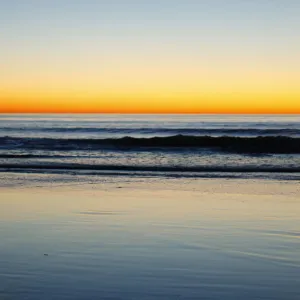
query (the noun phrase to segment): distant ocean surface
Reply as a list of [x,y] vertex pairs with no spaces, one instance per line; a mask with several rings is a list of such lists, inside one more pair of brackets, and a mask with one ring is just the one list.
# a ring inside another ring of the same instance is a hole
[[7,172],[11,171],[26,172],[60,173],[101,175],[109,173],[115,175],[131,175],[211,177],[253,177],[297,179],[300,173],[300,115],[141,115],[61,114],[1,114],[0,119],[0,170]]

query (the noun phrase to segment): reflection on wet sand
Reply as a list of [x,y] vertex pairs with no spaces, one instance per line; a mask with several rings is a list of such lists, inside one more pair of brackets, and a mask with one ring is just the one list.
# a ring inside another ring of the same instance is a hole
[[180,179],[161,181],[149,178],[138,182],[123,182],[121,189],[119,183],[53,187],[1,188],[0,213],[0,267],[1,271],[0,296],[18,299],[104,299],[299,299],[300,289],[299,271],[300,267],[299,243],[300,213],[299,190],[294,182],[234,180],[196,180],[184,181]]

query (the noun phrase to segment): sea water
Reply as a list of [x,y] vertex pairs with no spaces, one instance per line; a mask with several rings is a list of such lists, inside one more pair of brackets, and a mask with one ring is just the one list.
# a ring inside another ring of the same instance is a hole
[[296,300],[300,298],[300,229],[299,139],[300,123],[299,116],[135,115],[0,115],[0,299],[31,300],[69,299],[152,300],[194,299],[229,300],[235,299]]
[[300,115],[105,115],[97,114],[48,115],[30,114],[24,115],[2,114],[0,118],[0,170],[11,171],[17,170],[25,172],[53,172],[101,174],[108,172],[118,175],[128,172],[132,175],[139,173],[162,176],[200,176],[204,177],[227,176],[245,177],[250,176],[262,176],[270,178],[281,176],[292,179],[298,178],[300,162]]

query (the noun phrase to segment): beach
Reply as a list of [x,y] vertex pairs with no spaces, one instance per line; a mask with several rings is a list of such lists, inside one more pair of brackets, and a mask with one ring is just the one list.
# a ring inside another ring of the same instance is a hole
[[0,131],[0,300],[300,300],[300,51],[300,1],[190,0],[142,1],[128,0],[0,1],[1,30]]
[[146,299],[189,299],[298,300],[300,295],[300,231],[300,184],[300,123],[298,115],[243,115],[142,115],[2,114],[0,121],[0,299],[32,300],[101,299],[119,300]]
[[27,174],[11,173],[1,173],[0,232],[0,299],[7,299],[279,299],[299,299],[300,291],[299,219],[300,207],[300,191],[298,181],[289,180],[202,178],[177,178],[97,176],[50,174]]

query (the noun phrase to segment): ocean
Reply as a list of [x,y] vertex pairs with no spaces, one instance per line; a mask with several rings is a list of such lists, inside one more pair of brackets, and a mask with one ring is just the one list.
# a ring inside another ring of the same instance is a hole
[[176,299],[191,300],[230,300],[234,299],[253,300],[296,300],[300,299],[300,124],[300,115],[279,116],[263,115],[59,115],[18,115],[1,114],[0,122],[0,299],[27,300],[172,300]]
[[97,175],[105,174],[124,175],[178,176],[223,177],[258,177],[299,179],[300,165],[300,115],[294,115],[106,115],[101,114],[45,115],[18,115],[2,114],[0,118],[0,171],[39,172],[50,172]]

